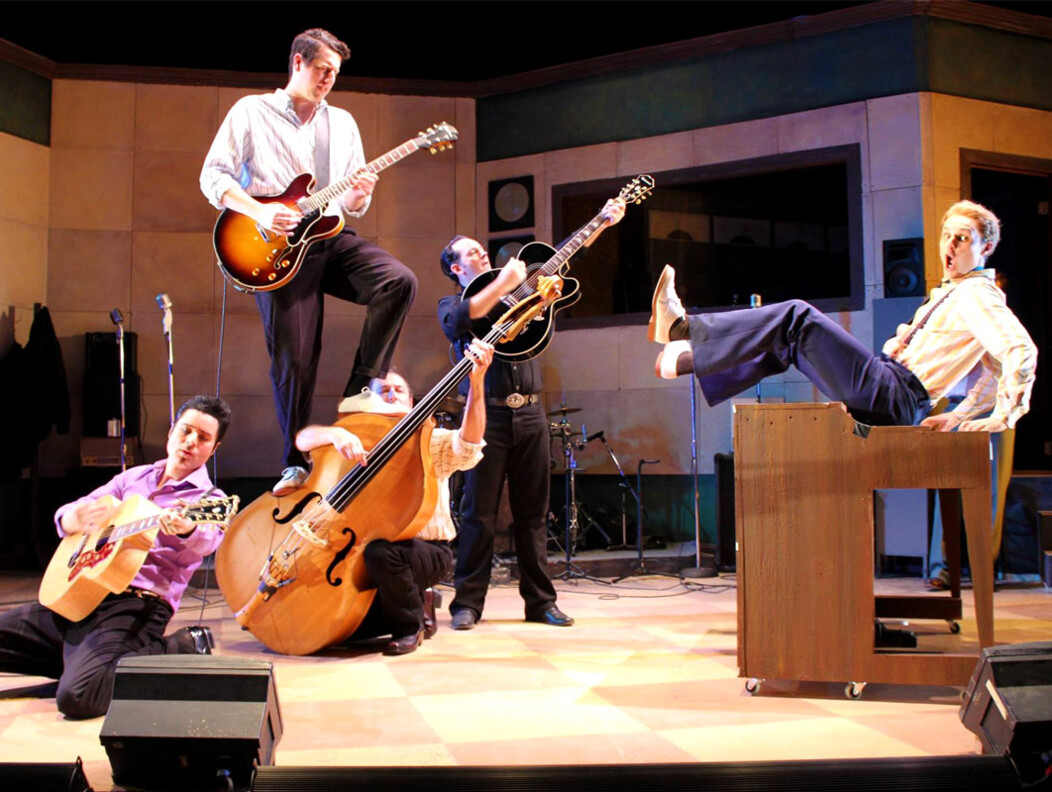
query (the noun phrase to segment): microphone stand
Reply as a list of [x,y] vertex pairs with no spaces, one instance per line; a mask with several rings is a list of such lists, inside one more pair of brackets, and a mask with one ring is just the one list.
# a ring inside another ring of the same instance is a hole
[[175,419],[174,398],[174,360],[172,340],[172,304],[167,293],[161,293],[156,296],[155,300],[163,313],[162,326],[163,333],[166,340],[168,355],[168,383],[170,426],[174,426]]
[[642,469],[645,464],[657,464],[661,460],[650,460],[640,459],[637,468],[637,556],[637,564],[629,571],[612,582],[617,583],[629,577],[638,576],[658,575],[682,579],[683,575],[678,573],[672,573],[648,569],[644,553],[645,543],[643,532],[643,507],[641,499],[642,487]]
[[627,541],[627,506],[626,491],[631,493],[637,504],[637,514],[641,508],[640,497],[630,483],[612,448],[605,437],[605,432],[601,431],[585,439],[586,444],[595,439],[599,439],[618,472],[620,480],[619,485],[621,502],[622,526],[622,543],[618,545],[611,545],[607,547],[607,551],[634,549]]
[[696,378],[692,375],[690,379],[691,395],[691,474],[693,490],[694,527],[695,543],[695,566],[681,569],[680,576],[687,578],[708,578],[717,576],[715,557],[710,554],[702,554],[700,550],[700,501],[698,481],[697,432],[697,391],[699,386],[696,382]]
[[127,470],[125,430],[126,432],[125,385],[125,365],[123,319],[122,315],[118,308],[114,308],[110,314],[111,320],[116,327],[116,337],[118,350],[119,368],[120,429],[120,444],[121,466],[122,473]]

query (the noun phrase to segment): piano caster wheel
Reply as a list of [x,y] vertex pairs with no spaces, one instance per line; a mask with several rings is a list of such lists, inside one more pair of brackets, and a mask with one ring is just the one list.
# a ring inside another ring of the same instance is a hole
[[844,692],[847,699],[856,700],[860,698],[867,683],[849,682],[845,687]]
[[750,694],[754,694],[758,693],[762,685],[763,679],[750,678],[745,681],[745,690]]
[[959,623],[955,620],[947,620],[948,627],[950,633],[955,635],[961,633],[961,627]]

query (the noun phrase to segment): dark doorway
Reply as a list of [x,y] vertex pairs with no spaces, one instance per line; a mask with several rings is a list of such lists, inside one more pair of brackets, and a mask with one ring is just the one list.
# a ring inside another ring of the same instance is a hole
[[1049,223],[1049,203],[1052,196],[1052,162],[962,152],[963,194],[993,210],[1002,220],[1002,241],[988,264],[1007,277],[1005,288],[1008,304],[1028,330],[1038,348],[1038,369],[1029,412],[1017,425],[1014,468],[1018,470],[1052,470],[1052,432],[1049,424],[1052,413],[1050,380],[1051,375],[1049,341],[1052,336],[1050,313],[1050,250],[1052,246],[1052,230]]

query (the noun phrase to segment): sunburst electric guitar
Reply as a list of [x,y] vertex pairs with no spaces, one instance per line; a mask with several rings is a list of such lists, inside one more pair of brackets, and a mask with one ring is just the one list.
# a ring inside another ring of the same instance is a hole
[[[71,534],[63,538],[50,563],[41,582],[38,598],[41,604],[72,621],[79,621],[91,613],[108,594],[121,592],[127,588],[141,567],[159,532],[162,509],[142,496],[133,495],[121,502],[111,496],[103,496],[102,502],[120,507],[112,519],[112,523],[91,533]],[[182,513],[192,524],[209,523],[224,529],[237,511],[240,498],[232,497],[203,499],[183,508]]]
[[[519,362],[531,359],[545,350],[553,335],[555,314],[580,300],[579,283],[576,279],[564,277],[570,259],[607,220],[601,212],[570,238],[558,251],[543,242],[532,242],[524,246],[516,256],[527,265],[527,277],[517,288],[503,297],[489,313],[472,321],[470,333],[481,340],[495,324],[509,322],[512,328],[495,347],[495,354],[508,361]],[[639,204],[649,196],[655,184],[650,175],[640,175],[627,184],[617,196],[627,204]],[[495,269],[480,273],[464,289],[462,300],[468,300],[492,282],[500,272]]]
[[330,202],[353,187],[361,172],[378,173],[416,151],[427,149],[434,153],[449,148],[458,136],[457,129],[443,121],[372,161],[359,171],[316,192],[311,192],[315,185],[314,175],[302,172],[280,195],[254,197],[261,203],[281,203],[302,215],[303,219],[291,233],[284,235],[267,230],[250,217],[230,209],[224,209],[217,221],[213,236],[214,246],[220,269],[236,288],[248,292],[275,290],[288,283],[298,271],[311,243],[337,235],[345,227],[342,215],[329,215],[322,213]]

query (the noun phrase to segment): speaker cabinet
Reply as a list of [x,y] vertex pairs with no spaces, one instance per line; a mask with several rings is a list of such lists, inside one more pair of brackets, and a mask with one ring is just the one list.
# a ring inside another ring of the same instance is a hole
[[1031,642],[985,648],[970,680],[960,712],[962,723],[980,739],[985,753],[1011,757],[1024,782],[1042,777],[1049,764],[1048,756],[1052,749],[1052,642]]
[[198,655],[166,655],[124,658],[119,663],[115,679],[114,696],[99,735],[112,767],[115,783],[148,788],[188,788],[213,782],[219,776],[227,776],[238,790],[250,788],[256,766],[271,764],[275,748],[282,734],[282,723],[271,662]]
[[900,297],[925,296],[926,292],[924,272],[924,258],[923,237],[897,240],[884,240],[883,246],[884,284],[886,298]]

